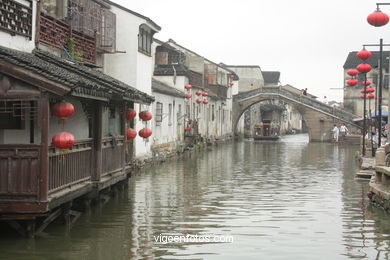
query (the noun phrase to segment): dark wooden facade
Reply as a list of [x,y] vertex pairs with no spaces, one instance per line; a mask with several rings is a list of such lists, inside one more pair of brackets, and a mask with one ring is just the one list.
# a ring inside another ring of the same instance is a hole
[[[31,112],[29,119],[23,119],[27,122],[31,121],[30,136],[25,143],[11,143],[7,141],[7,137],[0,139],[0,219],[29,219],[44,215],[48,215],[56,208],[75,199],[88,194],[97,194],[99,191],[126,179],[130,171],[133,158],[133,140],[127,140],[120,134],[125,132],[125,127],[130,127],[132,123],[121,119],[119,135],[113,136],[103,135],[103,110],[115,108],[118,114],[123,116],[125,110],[134,106],[134,102],[149,104],[153,101],[153,97],[132,88],[99,72],[94,72],[77,65],[62,62],[60,58],[41,53],[28,54],[0,47],[0,113],[16,114],[6,104],[31,104],[31,107],[17,107],[25,115],[27,110]],[[76,144],[67,152],[62,152],[51,145],[50,123],[51,109],[54,103],[66,98],[70,98],[83,104],[84,111],[79,112],[88,114],[90,138],[80,140],[76,140]],[[12,129],[7,129],[9,135],[12,135]],[[50,58],[55,59],[50,64]]]

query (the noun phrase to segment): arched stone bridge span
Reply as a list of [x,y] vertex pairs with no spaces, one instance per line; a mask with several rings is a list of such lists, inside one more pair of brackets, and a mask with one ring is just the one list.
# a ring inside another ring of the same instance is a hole
[[350,130],[355,130],[360,127],[354,123],[353,120],[356,116],[344,110],[335,108],[309,97],[295,93],[281,86],[276,87],[265,87],[245,92],[243,92],[233,96],[233,127],[235,134],[237,131],[237,125],[241,116],[250,106],[263,101],[273,99],[279,99],[294,106],[302,115],[308,129],[309,137],[310,141],[330,141],[331,137],[329,133],[335,124],[339,125],[344,122]]

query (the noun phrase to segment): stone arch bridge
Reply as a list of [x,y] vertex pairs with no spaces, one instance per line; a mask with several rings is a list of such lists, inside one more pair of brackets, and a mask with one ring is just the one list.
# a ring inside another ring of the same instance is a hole
[[264,87],[245,92],[243,92],[233,96],[233,128],[235,133],[237,133],[237,124],[242,114],[250,107],[255,104],[266,100],[279,99],[295,107],[300,112],[307,127],[310,141],[330,141],[331,137],[329,133],[333,127],[334,124],[340,125],[341,123],[345,123],[349,130],[357,130],[361,126],[356,125],[352,119],[357,118],[357,116],[344,110],[332,107],[312,98],[293,92],[282,86],[277,86],[273,87]]

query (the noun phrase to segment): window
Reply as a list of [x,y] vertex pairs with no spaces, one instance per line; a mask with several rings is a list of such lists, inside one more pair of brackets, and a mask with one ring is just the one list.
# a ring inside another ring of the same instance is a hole
[[169,115],[168,120],[169,118],[168,125],[172,125],[172,104],[169,104]]
[[24,114],[23,103],[21,102],[11,102],[6,101],[4,102],[0,102],[0,129],[24,129],[25,127]]
[[181,104],[178,105],[177,119],[178,125],[181,125],[181,114],[182,113],[181,109],[182,111]]
[[160,126],[163,118],[162,119],[163,113],[163,104],[159,102],[157,102],[156,105],[156,117],[155,115],[156,126]]
[[141,52],[145,54],[150,55],[151,53],[152,35],[153,36],[152,32],[149,32],[147,29],[143,28],[140,27],[138,37],[138,48],[139,52]]

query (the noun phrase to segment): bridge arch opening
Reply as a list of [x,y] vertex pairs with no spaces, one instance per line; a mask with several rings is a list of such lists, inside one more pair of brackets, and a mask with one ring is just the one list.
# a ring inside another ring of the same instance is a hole
[[302,115],[302,127],[306,126],[310,141],[330,141],[332,137],[331,131],[334,124],[339,126],[343,123],[345,123],[349,129],[357,133],[359,128],[352,120],[358,116],[356,116],[346,111],[329,106],[311,97],[306,96],[291,92],[288,87],[280,86],[261,88],[245,92],[241,92],[233,97],[233,129],[238,136],[239,120],[248,108],[252,107],[254,104],[268,100],[279,100],[295,108]]
[[267,98],[250,104],[246,107],[242,109],[241,113],[237,117],[233,125],[235,133],[240,136],[251,137],[253,133],[253,126],[268,120],[274,121],[278,128],[278,133],[282,135],[286,134],[303,133],[307,132],[306,124],[301,113],[294,105],[279,98]]

